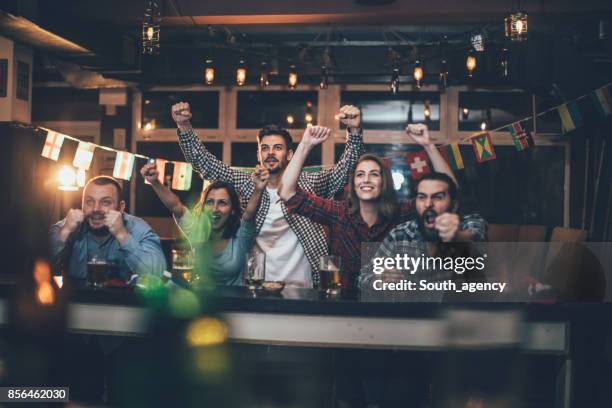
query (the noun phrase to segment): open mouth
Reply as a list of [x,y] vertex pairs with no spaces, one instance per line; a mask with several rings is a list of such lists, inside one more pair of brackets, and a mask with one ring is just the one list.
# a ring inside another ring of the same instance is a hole
[[360,191],[365,192],[372,192],[374,189],[374,187],[372,186],[360,186]]
[[435,220],[437,216],[436,212],[433,209],[429,209],[424,212],[423,217],[424,223],[427,228],[434,228],[435,226]]

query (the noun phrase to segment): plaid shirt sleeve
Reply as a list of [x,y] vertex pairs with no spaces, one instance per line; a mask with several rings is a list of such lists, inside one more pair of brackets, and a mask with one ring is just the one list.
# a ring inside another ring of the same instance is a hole
[[464,230],[468,229],[472,231],[474,235],[472,240],[475,242],[483,242],[488,240],[488,225],[486,221],[478,214],[472,214],[463,216],[461,220],[459,229]]
[[250,174],[235,170],[218,159],[204,147],[194,130],[183,132],[177,129],[179,144],[184,154],[185,158],[202,177],[207,180],[220,180],[232,183],[239,191],[243,189],[245,183],[250,182]]
[[299,214],[308,218],[317,223],[327,225],[331,225],[345,216],[343,207],[339,202],[334,200],[321,198],[302,189],[298,188],[293,197],[286,201],[285,206],[291,212]]
[[400,222],[405,222],[411,219],[414,215],[414,199],[410,199],[407,201],[403,201],[399,203],[399,216]]
[[302,172],[302,176],[310,187],[315,195],[326,198],[331,198],[346,185],[349,176],[354,167],[357,160],[365,151],[365,146],[363,142],[363,134],[361,128],[354,133],[348,133],[347,143],[343,154],[339,161],[332,168],[317,172]]

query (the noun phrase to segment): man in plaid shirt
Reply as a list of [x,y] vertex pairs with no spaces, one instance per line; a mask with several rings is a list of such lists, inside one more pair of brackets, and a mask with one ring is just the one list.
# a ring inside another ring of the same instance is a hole
[[[294,152],[291,137],[287,131],[277,126],[267,126],[258,133],[258,157],[260,164],[266,167],[270,174],[267,188],[264,192],[256,218],[257,232],[256,245],[258,249],[266,253],[266,280],[283,280],[288,286],[305,287],[315,287],[319,284],[318,263],[319,257],[327,253],[327,245],[323,227],[302,216],[289,213],[284,204],[278,197],[277,190],[284,171]],[[253,193],[254,187],[249,173],[232,169],[206,150],[190,124],[191,113],[188,103],[181,102],[172,106],[171,114],[178,127],[178,139],[186,159],[204,179],[221,180],[233,183],[243,200],[248,200]],[[343,106],[340,111],[339,118],[347,127],[348,132],[345,150],[340,160],[332,168],[317,172],[302,172],[298,182],[300,188],[322,197],[331,198],[337,192],[342,190],[359,156],[365,151],[360,125],[360,112],[355,106]],[[306,129],[306,132],[330,132],[327,128],[313,126]]]
[[[456,185],[447,175],[433,172],[425,175],[417,183],[416,188],[415,207],[417,215],[416,219],[411,220],[395,227],[384,240],[372,258],[394,258],[398,255],[406,254],[411,257],[430,256],[456,256],[460,252],[469,250],[469,242],[482,242],[487,240],[487,222],[477,214],[465,215],[461,216],[457,214],[458,204],[458,190]],[[381,279],[385,281],[396,282],[402,279],[425,279],[430,282],[442,281],[455,278],[453,273],[446,270],[437,270],[417,271],[413,276],[409,272],[393,269],[385,271],[381,276],[373,273],[373,265],[370,261],[362,270],[359,279],[362,290],[371,290],[374,280]]]

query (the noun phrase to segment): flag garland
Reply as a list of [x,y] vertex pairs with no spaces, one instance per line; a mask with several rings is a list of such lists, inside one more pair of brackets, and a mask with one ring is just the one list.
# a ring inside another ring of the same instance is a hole
[[417,152],[410,152],[406,153],[406,159],[411,175],[412,179],[416,181],[420,179],[424,175],[430,172],[430,168],[429,164],[428,155],[426,151],[422,150]]
[[518,151],[523,151],[528,149],[534,146],[534,142],[532,137],[529,131],[523,126],[523,122],[519,121],[520,122],[516,122],[509,126],[507,128],[511,135],[516,149]]
[[60,133],[53,131],[48,131],[44,146],[41,155],[46,158],[56,161],[58,160],[59,154],[64,141],[64,135]]
[[113,172],[113,177],[123,179],[128,181],[131,179],[135,158],[133,154],[126,152],[118,152],[117,154]]
[[[162,159],[155,159],[155,162],[156,168],[158,172],[158,176],[157,178],[160,184],[165,184],[165,169],[167,161],[168,160]],[[145,178],[145,184],[152,184],[150,183],[149,183]]]
[[[598,112],[601,117],[608,117],[612,112],[612,93],[610,89],[611,82],[587,94],[573,100],[508,125],[490,131],[506,130],[510,132],[516,151],[523,151],[535,145],[532,136],[525,128],[522,122],[556,111],[561,119],[563,133],[567,133],[584,126],[584,119],[577,102],[588,97],[590,101],[590,106]],[[79,143],[73,162],[74,166],[84,171],[89,169],[96,148],[117,153],[113,175],[126,176],[125,180],[130,180],[135,158],[150,159],[149,157],[135,153],[122,152],[112,148],[82,141],[74,137],[67,135],[39,126],[29,126],[35,129],[45,130],[47,134],[41,155],[51,160],[57,161],[65,138]],[[471,142],[476,158],[479,163],[496,159],[496,155],[490,135],[486,132],[472,135],[461,140]],[[463,158],[460,151],[458,141],[437,147],[441,154],[453,170],[460,170],[464,168]],[[175,162],[172,184],[172,188],[188,190],[191,185],[192,167],[187,163]],[[164,183],[166,159],[156,159],[160,182]],[[429,164],[425,167],[421,165],[419,161],[420,170],[410,167],[413,178],[426,170],[430,171]],[[321,170],[325,166],[310,166],[303,169],[307,171]],[[123,158],[125,167],[121,171],[119,157]],[[392,162],[387,157],[383,158],[385,166]],[[426,154],[423,150],[424,157],[420,159],[425,161]]]
[[81,169],[88,170],[91,164],[93,158],[93,154],[95,149],[95,145],[91,143],[85,142],[79,142],[76,154],[73,162],[73,166]]
[[172,189],[183,191],[191,189],[192,173],[192,166],[190,163],[180,162],[174,162],[174,170],[172,180]]

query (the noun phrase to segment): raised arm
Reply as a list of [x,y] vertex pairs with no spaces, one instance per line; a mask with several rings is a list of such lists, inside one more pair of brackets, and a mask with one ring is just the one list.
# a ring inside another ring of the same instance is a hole
[[178,129],[177,133],[180,146],[185,156],[185,158],[202,177],[207,180],[221,180],[232,183],[240,193],[242,192],[244,184],[250,182],[250,176],[248,173],[234,170],[218,159],[204,147],[203,143],[199,139],[190,122],[192,115],[188,102],[181,102],[172,106],[171,110],[172,118],[176,122]]
[[250,221],[254,219],[258,210],[263,192],[267,185],[269,174],[268,170],[263,166],[257,165],[254,172],[251,175],[254,186],[254,191],[251,197],[248,202],[247,206],[243,214],[242,219],[244,221]]
[[365,151],[365,147],[363,141],[361,125],[361,112],[357,107],[348,105],[341,108],[338,116],[341,122],[347,126],[347,139],[345,149],[340,159],[332,168],[315,173],[303,173],[303,177],[308,181],[315,194],[321,197],[328,198],[332,198],[337,192],[342,190],[348,181],[349,175],[353,170],[358,159]]
[[409,124],[406,128],[406,134],[417,143],[423,147],[432,163],[433,167],[436,172],[447,174],[455,183],[458,187],[458,183],[449,165],[440,153],[431,139],[426,125],[422,124]]
[[156,194],[168,210],[170,210],[176,219],[180,219],[186,213],[186,208],[180,200],[178,196],[172,192],[169,188],[160,183],[158,177],[159,173],[155,164],[151,164],[147,163],[141,168],[140,172],[144,179],[148,181]]
[[283,174],[279,188],[278,193],[281,199],[287,201],[295,194],[297,187],[297,183],[307,156],[315,146],[320,144],[327,140],[331,133],[331,129],[325,127],[315,126],[308,126],[304,133],[301,141],[293,156]]

